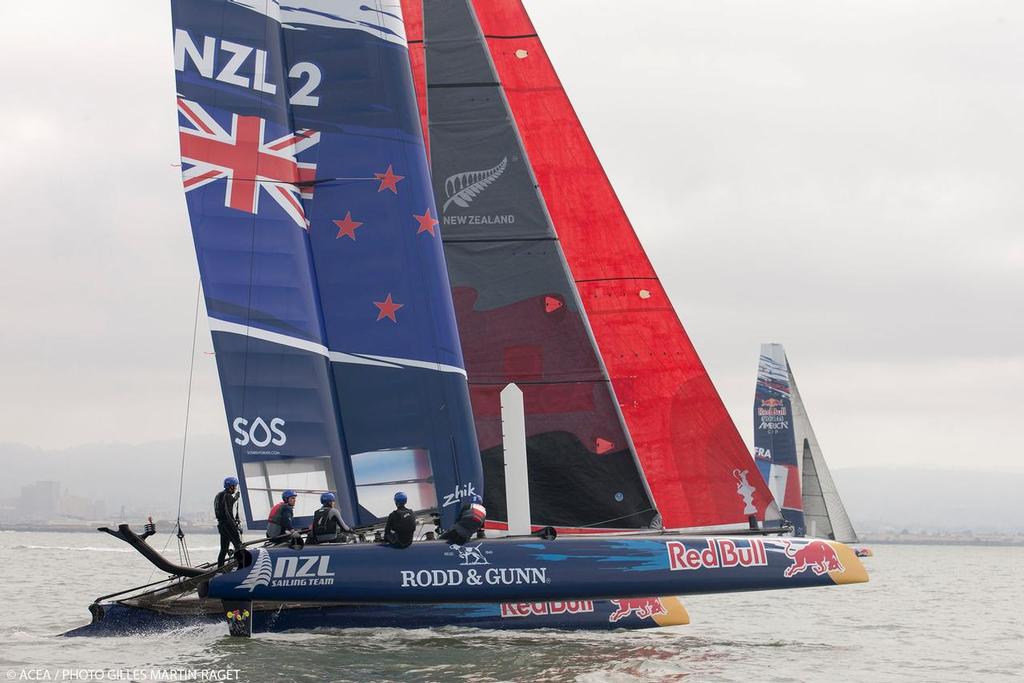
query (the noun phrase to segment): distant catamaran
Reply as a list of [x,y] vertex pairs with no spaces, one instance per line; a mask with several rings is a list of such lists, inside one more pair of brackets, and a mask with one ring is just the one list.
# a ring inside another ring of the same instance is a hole
[[754,406],[754,457],[761,473],[767,482],[787,521],[794,526],[794,535],[857,543],[858,538],[821,451],[782,344],[766,343],[761,346]]

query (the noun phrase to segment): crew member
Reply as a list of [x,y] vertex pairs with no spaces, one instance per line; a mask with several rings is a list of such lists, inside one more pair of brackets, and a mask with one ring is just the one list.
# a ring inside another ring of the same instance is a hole
[[274,505],[269,514],[266,535],[268,539],[282,544],[291,540],[280,537],[294,533],[293,523],[294,507],[298,499],[295,491],[288,489],[282,493],[282,501]]
[[223,480],[223,490],[216,495],[214,501],[214,510],[217,521],[217,527],[220,537],[220,550],[217,561],[218,568],[223,567],[231,546],[235,547],[234,552],[240,552],[242,548],[241,533],[241,523],[238,510],[239,495],[238,490],[238,479],[230,475]]
[[408,499],[404,492],[395,492],[394,499],[396,510],[391,512],[387,520],[384,532],[384,542],[396,548],[407,548],[412,544],[416,526],[414,513],[405,507]]
[[482,503],[482,498],[476,494],[472,494],[463,499],[463,504],[458,521],[451,529],[441,535],[441,539],[460,546],[465,543],[483,528],[486,517],[486,510]]
[[344,533],[352,533],[352,529],[344,521],[339,510],[335,507],[336,501],[335,493],[327,492],[320,495],[322,507],[314,513],[314,520],[307,538],[307,542],[318,543],[330,543],[337,542],[342,539]]

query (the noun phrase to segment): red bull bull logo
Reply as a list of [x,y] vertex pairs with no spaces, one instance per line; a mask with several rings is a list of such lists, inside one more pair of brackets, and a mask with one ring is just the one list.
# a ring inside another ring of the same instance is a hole
[[551,616],[549,615],[588,613],[594,611],[594,601],[582,600],[562,601],[527,603],[501,603],[501,618],[536,616]]
[[757,412],[759,416],[786,416],[786,411],[784,400],[773,398],[769,398],[767,399],[762,399]]
[[719,568],[765,566],[768,564],[764,541],[760,539],[751,539],[747,541],[738,541],[726,538],[719,539],[707,539],[702,546],[692,547],[681,541],[666,541],[670,570],[715,569]]
[[810,567],[817,577],[830,571],[845,571],[844,567],[840,561],[833,547],[823,541],[814,540],[801,547],[794,549],[793,544],[788,541],[784,541],[786,555],[793,560],[793,564],[784,571],[784,576],[788,578],[803,572]]
[[668,613],[660,598],[638,598],[634,599],[611,599],[610,602],[617,608],[609,617],[609,622],[616,622],[634,613],[640,619],[646,619],[653,618],[655,615]]

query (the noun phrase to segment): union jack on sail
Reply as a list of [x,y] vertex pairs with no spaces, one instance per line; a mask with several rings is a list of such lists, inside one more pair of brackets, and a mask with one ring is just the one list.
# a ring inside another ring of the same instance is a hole
[[269,141],[265,141],[267,121],[257,116],[231,115],[230,130],[226,130],[198,103],[179,97],[177,101],[179,113],[184,124],[179,127],[182,162],[190,166],[183,170],[182,176],[185,193],[220,179],[227,179],[224,206],[249,213],[258,214],[260,189],[264,189],[301,228],[308,229],[308,221],[299,197],[312,198],[312,187],[300,189],[297,183],[314,180],[316,164],[298,162],[295,156],[319,143],[321,133],[307,129],[301,129]]

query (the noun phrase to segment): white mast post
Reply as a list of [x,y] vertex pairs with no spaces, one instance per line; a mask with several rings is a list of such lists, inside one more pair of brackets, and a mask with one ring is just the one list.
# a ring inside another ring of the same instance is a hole
[[528,472],[523,393],[516,384],[510,383],[501,391],[500,400],[502,422],[504,466],[508,527],[508,534],[514,536],[531,534],[531,527]]

